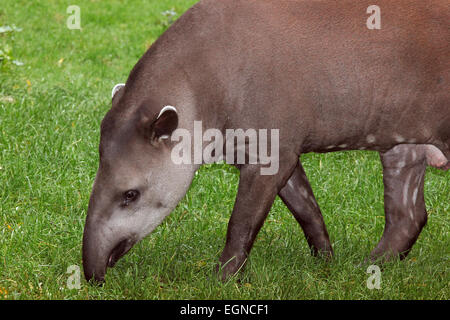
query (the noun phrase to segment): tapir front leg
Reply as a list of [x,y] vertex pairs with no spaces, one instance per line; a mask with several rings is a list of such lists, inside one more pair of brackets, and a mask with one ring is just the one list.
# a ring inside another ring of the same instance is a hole
[[333,252],[322,214],[314,196],[312,189],[300,161],[299,161],[294,171],[284,187],[280,190],[279,195],[288,208],[294,216],[302,228],[313,255],[322,254],[326,256],[332,256]]
[[261,175],[259,166],[253,165],[247,165],[241,168],[239,186],[233,211],[228,225],[227,236],[225,247],[219,260],[222,271],[222,279],[224,280],[238,272],[245,263],[252,247],[255,239],[265,220],[277,194],[284,185],[294,169],[298,156],[293,154],[289,159],[279,160],[280,166],[277,175]]
[[376,248],[372,251],[371,255],[372,261],[382,257],[384,261],[396,257],[405,258],[414,244],[427,221],[427,214],[425,206],[424,193],[424,180],[427,163],[426,158],[426,147],[413,145],[400,145],[381,155],[381,160],[383,165],[383,169],[385,220],[385,229],[382,237]]

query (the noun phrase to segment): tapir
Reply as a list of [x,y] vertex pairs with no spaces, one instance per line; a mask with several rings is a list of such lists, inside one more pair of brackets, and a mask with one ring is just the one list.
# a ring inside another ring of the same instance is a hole
[[319,256],[333,256],[333,251],[322,215],[300,160],[300,155],[311,152],[322,153],[349,150],[371,150],[379,153],[383,167],[385,227],[381,240],[368,258],[373,259],[405,258],[428,220],[424,199],[424,179],[427,165],[446,170],[450,167],[450,12],[447,0],[376,0],[379,11],[379,28],[368,28],[368,8],[374,1],[359,0],[202,0],[192,7],[155,41],[134,67],[124,85],[115,88],[111,107],[102,121],[100,130],[99,165],[89,202],[83,238],[82,254],[85,278],[103,282],[107,271],[135,244],[155,229],[174,209],[187,192],[200,163],[173,163],[170,153],[177,144],[172,136],[179,128],[193,133],[195,121],[200,121],[204,129],[215,128],[223,132],[228,129],[279,129],[278,171],[270,176],[261,174],[262,163],[239,164],[240,175],[237,195],[228,226],[225,245],[218,264],[219,277],[226,279],[235,274],[244,266],[256,237],[277,195],[281,198],[301,226],[313,254]]

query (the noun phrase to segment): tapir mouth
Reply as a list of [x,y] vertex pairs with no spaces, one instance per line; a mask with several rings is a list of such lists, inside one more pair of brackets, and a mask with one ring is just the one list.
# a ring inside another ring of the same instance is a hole
[[114,267],[118,260],[123,256],[131,249],[134,244],[134,241],[130,239],[125,239],[121,241],[112,249],[107,262],[107,266],[111,268]]

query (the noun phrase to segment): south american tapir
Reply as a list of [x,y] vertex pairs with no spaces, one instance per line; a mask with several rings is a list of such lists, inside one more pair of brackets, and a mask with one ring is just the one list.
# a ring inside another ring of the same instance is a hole
[[371,150],[380,153],[383,170],[385,221],[384,233],[369,259],[405,258],[428,220],[424,199],[424,180],[427,165],[448,170],[450,155],[450,16],[448,0],[376,0],[380,15],[377,28],[368,28],[368,8],[373,1],[339,0],[202,0],[183,14],[148,50],[133,68],[125,84],[114,88],[111,108],[101,123],[98,170],[90,198],[83,238],[82,254],[85,278],[103,282],[108,267],[112,267],[132,246],[154,230],[174,209],[187,192],[200,163],[176,163],[170,158],[177,143],[172,134],[182,129],[194,135],[194,123],[201,123],[202,129],[214,128],[224,133],[229,129],[278,129],[278,146],[277,173],[269,175],[261,174],[262,162],[236,164],[240,172],[238,190],[228,227],[225,246],[218,262],[219,276],[224,279],[237,273],[246,262],[255,239],[277,195],[281,198],[302,228],[313,255],[333,256],[333,251],[321,212],[300,161],[300,155],[311,152],[321,153],[348,150]]

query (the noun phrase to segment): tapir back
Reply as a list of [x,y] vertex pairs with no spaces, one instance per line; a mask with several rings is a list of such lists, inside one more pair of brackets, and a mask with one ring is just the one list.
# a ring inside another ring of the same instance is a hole
[[[228,126],[246,128],[283,128],[280,134],[290,140],[301,152],[316,151],[329,151],[340,144],[343,149],[361,149],[386,150],[399,142],[422,143],[435,143],[444,149],[450,138],[450,99],[448,87],[450,76],[450,35],[448,26],[449,16],[448,1],[379,1],[381,29],[368,29],[367,22],[369,15],[366,9],[372,4],[367,1],[333,1],[227,0],[223,1],[203,1],[198,5],[197,14],[203,10],[209,14],[204,23],[211,26],[196,26],[197,41],[208,43],[209,47],[200,45],[204,73],[210,83],[215,83],[215,90],[221,90],[223,99],[217,102],[218,114],[226,113]],[[198,107],[211,108],[210,104]]]

